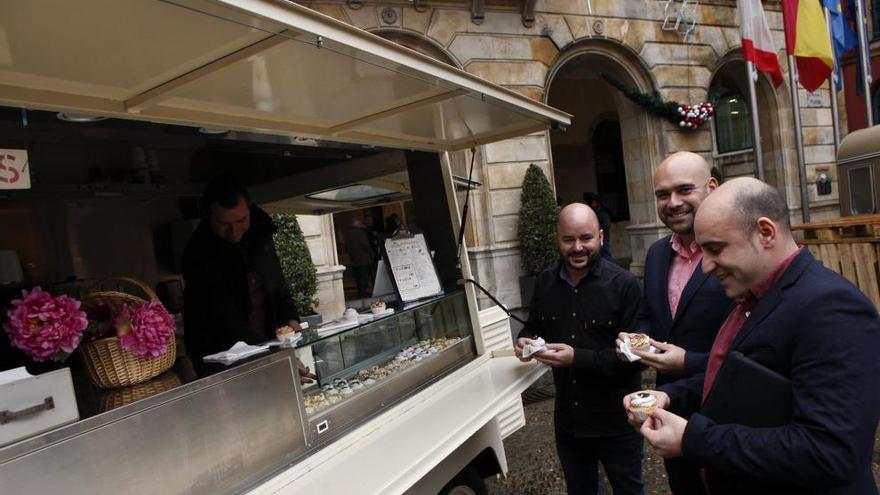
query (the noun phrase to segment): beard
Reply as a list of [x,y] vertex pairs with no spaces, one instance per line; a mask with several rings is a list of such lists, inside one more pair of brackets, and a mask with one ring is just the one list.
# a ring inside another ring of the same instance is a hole
[[[568,253],[563,257],[567,266],[575,270],[581,270],[591,265],[599,258],[601,254],[599,250],[591,251],[584,250],[582,251]],[[571,260],[575,257],[582,257],[587,256],[586,264],[583,266],[579,266]]]
[[[688,235],[694,233],[694,209],[690,208],[683,208],[677,211],[664,210],[664,215],[662,221],[670,230],[681,235]],[[686,214],[683,216],[677,217],[675,216],[682,213]],[[690,218],[686,217],[690,214]]]

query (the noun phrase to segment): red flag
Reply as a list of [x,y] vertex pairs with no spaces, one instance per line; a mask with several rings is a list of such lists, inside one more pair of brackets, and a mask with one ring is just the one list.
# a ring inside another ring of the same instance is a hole
[[774,85],[778,87],[783,81],[781,69],[777,54],[761,4],[760,0],[739,0],[738,7],[742,37],[742,47],[745,60],[752,62],[758,70],[766,73],[772,78]]
[[787,53],[794,56],[796,60],[798,78],[801,84],[807,91],[812,92],[819,88],[830,76],[834,62],[832,49],[823,11],[822,6],[818,0],[782,0],[782,5]]

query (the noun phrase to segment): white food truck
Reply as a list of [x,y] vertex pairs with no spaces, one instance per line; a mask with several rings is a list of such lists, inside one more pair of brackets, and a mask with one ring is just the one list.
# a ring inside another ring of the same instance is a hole
[[[390,316],[315,329],[294,349],[275,350],[205,374],[188,375],[176,366],[177,380],[153,394],[122,400],[130,390],[101,390],[76,375],[53,385],[38,377],[0,385],[0,492],[12,494],[174,493],[345,494],[479,492],[481,478],[507,470],[502,439],[524,424],[520,394],[544,372],[542,365],[521,363],[513,356],[508,316],[497,306],[479,311],[473,286],[459,282],[471,277],[466,248],[458,249],[462,205],[451,171],[452,154],[504,139],[568,125],[570,116],[445,64],[291,2],[272,0],[9,0],[0,4],[0,148],[28,152],[29,189],[0,188],[0,248],[16,248],[33,282],[66,276],[143,273],[152,253],[131,248],[102,252],[110,244],[137,237],[152,217],[197,193],[214,164],[249,174],[252,200],[270,210],[325,214],[370,203],[371,197],[342,199],[317,195],[359,185],[402,183],[417,212],[420,235],[432,251],[438,287],[425,296],[398,299]],[[199,128],[228,131],[214,142],[204,171],[179,171],[169,158],[161,171],[179,182],[120,180],[101,166],[101,149],[191,140]],[[226,155],[233,140],[277,152],[275,167],[260,167]],[[372,382],[340,399],[329,400],[320,388],[338,380]],[[318,384],[300,384],[296,359],[316,367]],[[135,201],[145,214],[116,222],[123,201]],[[284,161],[310,141],[318,159]],[[398,364],[401,352],[423,346],[421,362]],[[39,411],[46,395],[56,407]],[[74,120],[108,119],[78,127]],[[73,385],[75,404],[63,391]]]

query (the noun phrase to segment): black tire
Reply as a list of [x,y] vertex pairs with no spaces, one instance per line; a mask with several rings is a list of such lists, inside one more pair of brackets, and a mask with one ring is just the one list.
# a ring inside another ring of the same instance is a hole
[[440,491],[439,495],[487,495],[487,491],[484,479],[476,467],[469,465],[460,472]]

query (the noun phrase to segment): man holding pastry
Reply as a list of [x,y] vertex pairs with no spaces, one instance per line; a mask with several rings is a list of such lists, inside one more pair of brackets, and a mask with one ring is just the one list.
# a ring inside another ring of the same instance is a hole
[[[694,218],[703,201],[718,185],[707,162],[695,153],[679,152],[669,156],[658,167],[653,177],[657,216],[673,233],[651,244],[646,257],[642,306],[632,334],[620,333],[617,343],[619,347],[629,343],[630,359],[638,359],[657,370],[657,385],[661,386],[705,370],[709,350],[720,326],[732,306],[732,302],[725,294],[717,278],[698,269],[702,256],[702,249],[695,241]],[[665,462],[670,488],[674,495],[701,495],[705,493],[698,470],[680,459],[670,459]]]
[[639,364],[624,362],[616,358],[614,342],[620,328],[631,328],[639,307],[640,291],[636,276],[601,257],[602,232],[595,214],[586,204],[574,203],[561,210],[557,226],[557,240],[561,260],[538,276],[529,311],[528,323],[520,333],[516,348],[517,357],[525,361],[534,359],[552,366],[556,391],[555,418],[557,450],[570,494],[595,494],[598,490],[598,462],[602,463],[615,494],[642,494],[641,462],[642,444],[640,436],[627,425],[626,412],[619,405],[624,395],[639,389],[641,376]]
[[[640,393],[654,395],[656,408],[639,429],[656,451],[665,458],[682,457],[703,468],[704,478],[712,495],[739,494],[819,494],[876,495],[878,491],[871,472],[874,433],[880,416],[880,361],[875,357],[880,344],[880,319],[874,306],[848,280],[820,265],[805,248],[798,247],[791,234],[788,209],[780,193],[757,179],[737,178],[719,187],[704,203],[696,217],[696,238],[703,251],[702,270],[717,276],[727,295],[738,303],[725,320],[712,347],[705,375],[700,374],[661,386],[655,391],[643,391],[624,397],[623,406],[631,411]],[[638,425],[637,417],[630,412],[631,423]],[[761,395],[771,386],[775,393]],[[740,375],[727,372],[736,368]]]

